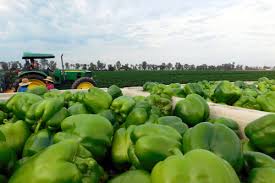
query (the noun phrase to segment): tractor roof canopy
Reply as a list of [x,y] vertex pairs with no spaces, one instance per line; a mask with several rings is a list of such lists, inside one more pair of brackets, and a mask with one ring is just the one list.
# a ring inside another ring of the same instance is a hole
[[45,58],[43,59],[50,58],[54,58],[56,57],[52,54],[37,53],[25,52],[24,51],[22,59],[41,59]]

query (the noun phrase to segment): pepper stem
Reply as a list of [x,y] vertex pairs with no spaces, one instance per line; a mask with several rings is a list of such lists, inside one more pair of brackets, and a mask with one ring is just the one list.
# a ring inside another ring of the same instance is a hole
[[36,127],[34,133],[37,133],[38,132],[40,127],[42,123],[42,119],[41,118],[38,122]]

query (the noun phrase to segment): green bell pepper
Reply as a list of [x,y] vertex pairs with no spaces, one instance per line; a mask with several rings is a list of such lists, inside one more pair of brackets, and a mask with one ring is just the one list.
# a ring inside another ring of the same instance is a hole
[[126,128],[121,128],[116,131],[113,138],[112,143],[111,156],[112,154],[112,161],[114,165],[117,169],[121,169],[125,168],[130,167],[130,160],[128,154],[128,150],[130,146],[132,143],[130,136],[135,126],[130,126],[129,128],[125,129]]
[[228,81],[221,81],[217,86],[212,97],[212,99],[216,102],[221,103],[225,103],[231,105],[234,103],[240,98],[241,94],[241,90],[240,88],[236,86],[232,83]]
[[106,118],[107,119],[113,124],[111,125],[115,125],[116,121],[115,116],[115,114],[112,110],[108,109],[109,110],[104,110],[97,114],[99,115]]
[[70,115],[83,114],[87,114],[89,113],[86,108],[84,104],[77,102],[75,103],[71,106],[68,108],[68,111]]
[[62,94],[60,90],[56,89],[53,89],[48,92],[44,93],[43,98],[47,99],[48,98],[62,97],[61,96]]
[[213,100],[212,97],[214,94],[216,87],[219,85],[220,81],[216,81],[216,82],[211,84],[209,89],[206,89],[205,91],[207,95],[208,99],[208,100],[212,101]]
[[146,101],[138,101],[140,102],[136,102],[136,104],[134,108],[129,114],[126,119],[124,124],[127,129],[130,125],[138,125],[143,124],[148,120],[150,115],[151,105]]
[[68,91],[65,91],[61,94],[64,99],[64,100],[67,104],[70,100],[71,101],[73,95],[70,91],[66,90]]
[[83,98],[83,102],[89,111],[96,114],[103,110],[104,110],[108,109],[112,101],[112,96],[103,90],[99,88],[95,87],[93,87],[88,90],[88,91],[84,96]]
[[134,108],[129,114],[126,119],[125,123],[124,123],[126,128],[127,128],[131,125],[139,125],[143,124],[148,120],[149,116],[149,115],[148,111],[144,108]]
[[55,89],[53,89],[43,95],[44,99],[55,98],[59,98],[64,101],[64,106],[67,107],[68,107],[69,103],[72,101],[73,95],[70,91],[63,91]]
[[208,119],[209,115],[209,107],[205,99],[200,96],[196,94],[189,94],[185,99],[181,100],[176,104],[174,112],[174,115],[180,117],[183,121],[185,123],[189,126],[195,126],[195,125]]
[[210,97],[213,93],[216,86],[216,84],[213,84],[208,81],[204,80],[203,81],[199,81],[198,84],[200,85],[204,92],[206,98],[210,98]]
[[187,83],[186,85],[185,83],[184,90],[184,91],[187,95],[192,94],[197,94],[203,97],[206,97],[206,94],[201,86],[202,85],[200,85],[197,83]]
[[151,183],[151,181],[150,174],[147,172],[143,170],[129,170],[108,181],[108,183]]
[[186,94],[183,88],[174,88],[172,89],[173,95],[174,96],[182,98],[186,97]]
[[26,141],[30,135],[30,131],[27,125],[24,121],[20,120],[14,123],[8,122],[4,124],[0,125],[0,133],[1,131],[4,135],[6,140],[6,144],[11,148],[18,154],[16,155],[21,155],[24,145]]
[[256,89],[253,89],[247,88],[242,91],[242,96],[251,96],[255,98],[258,96],[258,93]]
[[61,125],[61,122],[66,118],[69,116],[69,111],[64,107],[62,108],[51,117],[46,123],[46,127],[51,130],[56,130],[60,129]]
[[187,95],[186,94],[180,83],[172,83],[170,84],[165,88],[163,92],[167,94],[171,94],[169,95],[174,96],[183,98]]
[[198,149],[189,152],[184,155],[174,155],[167,158],[163,161],[159,162],[153,169],[151,175],[151,179],[152,183],[207,183],[240,183],[239,179],[232,167],[225,161],[214,154],[208,151],[202,149]]
[[275,177],[275,168],[256,168],[252,170],[249,174],[248,183],[274,183]]
[[111,95],[113,100],[116,98],[117,98],[123,95],[121,90],[118,86],[114,85],[111,85],[107,90],[107,92]]
[[271,157],[265,154],[258,152],[246,151],[248,152],[244,152],[244,157],[245,167],[247,171],[251,170],[255,168],[259,168],[268,167],[275,168],[275,160]]
[[147,98],[144,96],[134,96],[133,98],[137,104],[138,101],[139,102],[143,101]]
[[119,123],[123,123],[126,119],[131,110],[133,109],[135,105],[135,101],[132,97],[126,96],[121,96],[117,98],[113,100],[113,101],[110,108],[112,110],[116,113],[116,119]]
[[160,83],[156,85],[151,88],[150,92],[151,94],[160,95],[164,94],[164,92],[163,92],[165,88],[166,88],[168,87],[164,84],[163,84]]
[[27,90],[27,92],[32,93],[37,95],[42,96],[47,92],[48,92],[48,89],[44,86],[38,86],[34,87],[30,89]]
[[155,106],[151,106],[150,115],[148,121],[145,123],[157,123],[157,119],[162,116],[164,116],[160,109],[161,108],[159,108]]
[[72,93],[71,100],[71,101],[83,103],[83,101],[85,94],[84,92],[77,92],[73,94]]
[[273,91],[275,91],[275,85],[274,83],[271,87],[270,85],[270,90]]
[[12,168],[14,167],[16,163],[16,159],[17,159],[15,151],[6,143],[6,139],[4,134],[0,131],[0,171],[1,175],[3,172],[5,175],[9,175],[7,174],[11,173]]
[[254,96],[246,96],[244,95],[240,97],[233,105],[234,106],[246,108],[250,109],[261,110],[261,107],[257,102],[256,98],[252,97]]
[[143,90],[146,91],[152,91],[150,90],[159,83],[156,82],[146,82],[143,86]]
[[172,97],[173,96],[184,98],[186,95],[184,89],[180,87],[173,87],[170,85],[168,86],[166,86],[163,90],[163,94],[164,94],[168,95]]
[[268,90],[268,84],[264,81],[262,82],[258,82],[257,86],[258,86],[259,93],[263,94],[267,92],[268,92],[269,88]]
[[7,102],[6,105],[7,109],[15,115],[17,119],[25,120],[25,116],[30,107],[35,103],[42,100],[42,97],[39,96],[31,93],[17,93],[11,97]]
[[36,132],[38,133],[33,133],[27,140],[24,146],[23,152],[22,156],[24,157],[28,156],[32,156],[37,153],[43,150],[52,144],[52,135],[50,131],[46,129],[43,129],[43,130]]
[[275,112],[275,91],[272,91],[268,92],[262,95],[259,95],[256,100],[257,100],[257,102],[261,107],[264,111],[271,112]]
[[154,124],[144,124],[135,127],[130,135],[132,143],[129,148],[128,154],[130,161],[135,167],[140,168],[147,170],[151,170],[157,162],[161,161],[172,154],[171,149],[180,149],[181,145],[181,141],[182,137],[175,129],[169,126]]
[[160,110],[161,114],[161,115],[168,116],[166,115],[171,115],[172,111],[172,101],[169,99],[162,97],[158,95],[151,95],[146,98],[146,102],[147,100],[151,106],[155,106],[156,107]]
[[80,182],[95,183],[99,183],[104,177],[104,172],[103,170],[92,157],[90,153],[83,150],[77,142],[73,141],[64,141],[53,145],[47,148],[40,153],[32,157],[20,166],[14,173],[10,178],[9,183],[22,183],[22,181],[26,182],[41,183],[76,183]]
[[261,151],[265,153],[270,155],[274,155],[275,153],[275,140],[274,142],[275,134],[275,114],[268,114],[268,115],[261,117],[250,123],[245,127],[245,134],[249,139],[252,145],[254,146]]
[[242,89],[246,88],[246,86],[247,86],[245,82],[243,81],[237,80],[239,81],[235,81],[234,84],[236,86]]
[[75,115],[69,117],[62,121],[61,126],[62,132],[59,132],[54,135],[54,143],[67,139],[73,139],[79,142],[84,147],[92,153],[93,157],[97,160],[102,160],[105,156],[109,147],[111,146],[111,142],[113,134],[113,127],[109,120],[99,115],[91,114],[81,114]]
[[71,100],[72,102],[73,94],[69,91],[63,91],[55,89],[53,89],[43,95],[44,99],[58,98],[64,101],[64,106],[66,106],[66,108]]
[[46,123],[49,120],[58,112],[62,109],[64,105],[64,101],[63,98],[59,97],[55,98],[48,98],[37,102],[32,105],[27,112],[25,121],[30,124],[32,125],[37,123],[37,125],[35,131],[37,132],[42,124]]
[[210,89],[211,87],[211,86],[210,82],[206,80],[204,80],[196,82],[204,89]]
[[218,117],[220,118],[214,118],[209,120],[209,122],[213,123],[214,124],[222,124],[233,130],[240,138],[241,134],[239,126],[237,122],[231,119],[222,117]]
[[181,88],[181,84],[179,83],[172,83],[168,85],[170,88]]
[[136,101],[135,109],[136,108],[143,108],[147,110],[145,111],[149,111],[153,108],[152,107],[149,101],[148,102],[146,98],[145,98],[142,100]]
[[158,118],[159,118],[163,115],[160,115],[157,113],[152,112],[149,117],[149,119],[145,122],[148,123],[159,123],[157,122]]
[[182,122],[181,118],[174,116],[165,116],[158,118],[156,123],[162,125],[166,125],[171,127],[175,129],[182,135],[188,130],[188,126],[184,123]]
[[242,168],[243,164],[243,159],[242,148],[241,143],[238,137],[232,130],[227,127],[223,125],[217,124],[212,124],[207,122],[203,122],[190,129],[184,134],[183,139],[183,152],[185,153],[195,149],[203,149],[211,151],[220,157],[224,159],[229,163],[230,163],[235,170],[238,171]]

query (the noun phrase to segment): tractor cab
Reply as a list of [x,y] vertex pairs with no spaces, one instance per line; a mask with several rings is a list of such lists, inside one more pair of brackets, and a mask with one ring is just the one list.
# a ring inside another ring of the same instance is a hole
[[[25,65],[24,70],[29,70],[27,71],[34,70],[38,70],[40,69],[38,59],[41,60],[43,60],[46,64],[47,60],[47,59],[54,58],[55,58],[55,56],[51,54],[36,53],[24,52],[22,58],[23,59],[25,60]],[[42,63],[41,61],[40,63]]]

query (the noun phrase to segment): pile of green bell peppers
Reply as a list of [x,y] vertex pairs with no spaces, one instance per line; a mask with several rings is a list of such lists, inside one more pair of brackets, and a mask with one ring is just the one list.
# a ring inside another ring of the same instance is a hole
[[[183,86],[177,83],[168,85],[160,85],[156,83],[147,83],[143,89],[152,93],[146,97],[139,96],[133,97],[123,95],[120,88],[114,85],[105,90],[94,87],[85,92],[70,93],[57,90],[43,92],[41,87],[28,92],[16,94],[6,102],[0,104],[0,182],[15,183],[19,182],[48,183],[105,183],[126,183],[130,182],[159,183],[192,183],[196,182],[201,183],[209,182],[218,183],[272,183],[275,179],[275,159],[274,138],[275,114],[270,114],[260,118],[247,125],[245,129],[246,140],[241,134],[238,123],[228,118],[209,118],[210,110],[206,98],[211,96],[225,103],[243,103],[248,106],[254,106],[255,102],[263,109],[271,101],[272,91],[260,92],[256,95],[248,89],[249,85],[241,82],[233,83],[204,81]],[[234,95],[227,90],[238,87],[243,91],[239,99],[235,97],[238,90],[234,90]],[[185,97],[173,106],[173,101],[175,96]],[[269,83],[269,80],[264,79],[260,81],[263,90],[264,83]],[[217,97],[217,93],[222,93],[223,97]],[[248,102],[241,97],[248,96]],[[220,88],[214,90],[213,85]]]
[[204,80],[196,83],[188,83],[184,84],[174,83],[167,85],[160,83],[150,82],[146,82],[143,87],[143,90],[148,92],[152,95],[158,95],[165,98],[177,97],[184,98],[191,94],[197,94],[201,96],[207,100],[207,101],[239,107],[256,110],[260,110],[270,112],[275,112],[275,107],[274,103],[275,99],[275,80],[273,80],[263,77],[254,82],[249,82],[239,81],[231,82],[226,80],[222,81],[208,81]]

